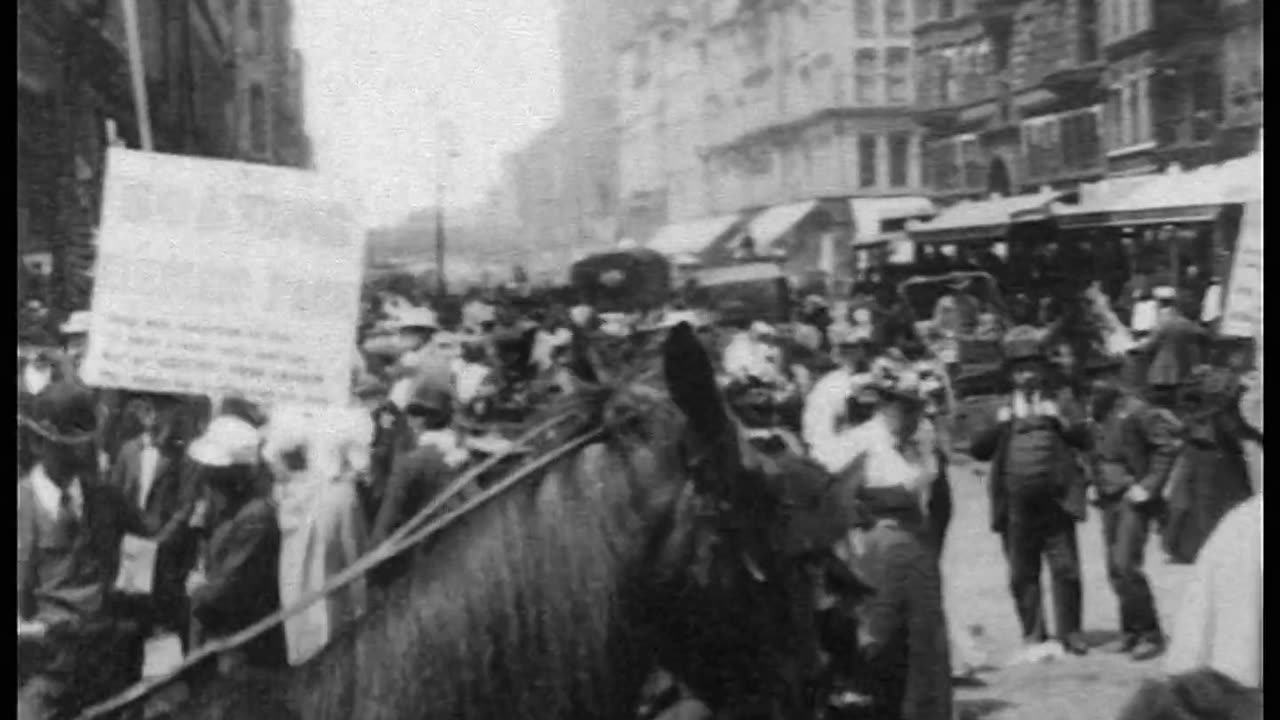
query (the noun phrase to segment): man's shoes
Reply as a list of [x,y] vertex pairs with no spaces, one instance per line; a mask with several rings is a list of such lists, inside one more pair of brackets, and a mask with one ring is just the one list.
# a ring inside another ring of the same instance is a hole
[[1134,635],[1126,635],[1103,646],[1102,651],[1111,654],[1130,654],[1138,643],[1138,638]]
[[1152,660],[1163,655],[1166,649],[1166,644],[1163,638],[1148,638],[1138,642],[1130,652],[1132,659],[1139,662],[1143,662]]
[[1062,644],[1064,649],[1069,653],[1079,656],[1087,655],[1090,649],[1088,644],[1080,634],[1073,634],[1068,636],[1064,639]]

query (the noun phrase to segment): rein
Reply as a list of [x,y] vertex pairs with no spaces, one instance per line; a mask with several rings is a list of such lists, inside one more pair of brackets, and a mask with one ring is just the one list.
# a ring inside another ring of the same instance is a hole
[[532,460],[453,510],[427,523],[430,517],[480,475],[511,455],[522,445],[545,431],[579,415],[572,411],[567,411],[531,429],[503,452],[490,457],[458,478],[425,508],[386,540],[326,583],[288,608],[281,609],[231,636],[210,642],[191,654],[173,671],[162,677],[142,681],[111,698],[86,709],[77,717],[84,720],[103,717],[144,698],[201,662],[225,652],[236,650],[342,588],[363,577],[372,569],[412,549],[426,539],[442,531],[483,505],[500,496],[532,475],[576,451],[604,438],[616,422],[632,419],[628,416],[585,432]]

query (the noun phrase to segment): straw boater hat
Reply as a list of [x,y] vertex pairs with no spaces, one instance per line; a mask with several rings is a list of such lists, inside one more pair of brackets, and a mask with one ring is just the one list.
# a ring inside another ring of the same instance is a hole
[[1177,291],[1172,286],[1161,286],[1153,289],[1152,296],[1156,301],[1172,301],[1177,299]]
[[64,336],[86,335],[90,330],[91,314],[87,311],[74,311],[69,317],[66,322],[61,325],[60,330]]
[[435,312],[428,308],[410,308],[403,311],[397,316],[392,319],[391,326],[398,330],[418,329],[435,330],[439,328],[438,318]]
[[237,417],[224,415],[214,419],[202,435],[193,442],[188,451],[188,455],[193,461],[208,467],[223,468],[235,465],[252,465],[258,460],[261,443],[261,437],[258,430],[244,420]]

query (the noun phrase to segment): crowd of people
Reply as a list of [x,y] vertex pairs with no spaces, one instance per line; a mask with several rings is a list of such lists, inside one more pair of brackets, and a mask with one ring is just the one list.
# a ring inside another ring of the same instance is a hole
[[[637,362],[647,339],[682,322],[694,326],[717,363],[727,399],[747,427],[785,440],[770,451],[804,454],[835,476],[850,476],[871,521],[852,529],[838,550],[852,572],[878,590],[851,614],[855,637],[829,641],[829,660],[844,684],[832,702],[846,712],[871,717],[950,720],[953,676],[967,672],[967,653],[945,619],[940,559],[951,511],[947,368],[928,357],[894,298],[856,297],[834,307],[815,297],[799,304],[790,324],[780,328],[731,306],[711,313],[678,305],[644,315],[596,314],[589,306],[537,308],[524,314],[473,301],[449,324],[429,309],[386,300],[381,324],[367,329],[352,381],[352,404],[316,415],[261,408],[239,397],[208,399],[92,390],[76,377],[88,324],[80,314],[64,327],[64,351],[20,359],[18,542],[19,718],[63,718],[142,677],[148,640],[175,637],[184,652],[235,633],[307,595],[397,530],[467,466],[509,448],[512,432],[544,403],[596,380],[593,369]],[[1121,611],[1119,650],[1142,662],[1164,654],[1168,642],[1143,565],[1147,536],[1158,527],[1171,558],[1192,563],[1223,516],[1255,493],[1241,444],[1262,434],[1240,415],[1240,374],[1198,361],[1204,331],[1159,292],[1159,320],[1124,356],[1081,358],[1064,373],[1039,328],[1017,326],[1001,337],[1008,390],[990,426],[972,437],[971,455],[990,464],[990,520],[1006,549],[1011,593],[1029,655],[1090,652],[1081,624],[1082,586],[1076,529],[1091,502],[1102,515],[1109,577]],[[201,673],[252,672],[306,662],[346,624],[366,611],[403,568],[392,562],[209,665]],[[121,580],[133,559],[117,551],[126,536],[146,539],[155,549],[152,587],[140,594]],[[1055,623],[1044,622],[1040,575],[1046,561],[1052,576]],[[823,608],[832,635],[850,632],[830,601]],[[964,311],[963,287],[956,287],[946,313]],[[1228,669],[1242,685],[1261,687],[1261,678]]]

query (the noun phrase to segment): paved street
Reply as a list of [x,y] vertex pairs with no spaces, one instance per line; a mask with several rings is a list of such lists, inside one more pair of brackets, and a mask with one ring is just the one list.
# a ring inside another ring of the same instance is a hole
[[[1143,679],[1160,673],[1160,661],[1142,664],[1098,652],[1039,665],[1004,667],[1020,643],[1020,633],[1008,589],[1006,567],[996,536],[989,531],[989,515],[985,486],[985,465],[963,461],[953,472],[952,483],[956,501],[955,515],[948,537],[944,563],[949,621],[966,629],[979,624],[988,640],[992,661],[1002,668],[978,675],[984,686],[957,690],[961,718],[988,720],[1111,720]],[[1100,644],[1114,638],[1118,625],[1118,607],[1107,583],[1099,520],[1093,516],[1079,531],[1084,579],[1084,626],[1091,641]],[[1190,567],[1166,565],[1154,536],[1146,558],[1165,629],[1169,633],[1182,589],[1190,573]],[[1052,618],[1052,608],[1046,608],[1046,616]],[[1049,597],[1046,569],[1046,602]]]

